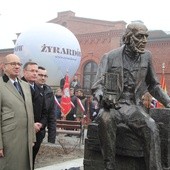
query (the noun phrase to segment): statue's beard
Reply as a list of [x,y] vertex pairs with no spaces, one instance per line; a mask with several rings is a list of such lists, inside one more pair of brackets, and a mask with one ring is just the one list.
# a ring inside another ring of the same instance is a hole
[[129,45],[133,52],[139,54],[144,54],[145,52],[145,44],[141,41],[137,39],[133,36],[130,38],[130,45]]
[[133,51],[133,52],[137,54],[137,53],[140,54],[144,54],[146,52],[143,50],[141,50],[136,47],[137,46],[130,45],[130,46]]

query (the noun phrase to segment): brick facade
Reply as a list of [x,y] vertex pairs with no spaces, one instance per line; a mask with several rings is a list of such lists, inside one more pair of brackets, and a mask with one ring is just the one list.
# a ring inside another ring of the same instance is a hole
[[[105,53],[120,46],[121,42],[121,38],[125,29],[127,23],[123,21],[117,21],[113,22],[109,21],[98,20],[86,18],[76,17],[74,12],[70,11],[63,12],[59,12],[57,17],[47,22],[59,24],[64,26],[74,33],[78,40],[80,44],[82,55],[81,62],[78,71],[77,69],[77,74],[82,84],[83,84],[83,71],[86,64],[91,61],[96,62],[94,63],[99,64],[99,62],[104,53]],[[170,91],[170,57],[169,59],[170,53],[170,36],[161,30],[155,30],[149,32],[149,37],[148,41],[147,48],[152,53],[154,66],[159,79],[161,75],[162,71],[162,63],[165,63],[165,76],[167,84],[167,90]],[[0,50],[0,57],[5,55],[13,51],[13,48],[8,50]]]
[[[70,11],[66,11],[58,13],[58,17],[54,19],[49,21],[50,23],[54,23],[62,25],[66,27],[75,34],[80,44],[82,52],[82,58],[80,66],[77,72],[82,84],[83,70],[87,62],[92,61],[96,62],[98,64],[103,54],[107,52],[120,46],[121,38],[127,24],[123,21],[112,22],[108,21],[96,20],[93,19],[76,17],[74,12]],[[149,31],[149,37],[148,41],[147,48],[152,53],[154,66],[159,79],[160,79],[162,72],[162,63],[165,63],[165,75],[167,86],[167,90],[170,91],[170,67],[168,67],[170,64],[170,36],[161,30],[155,30],[153,31]]]

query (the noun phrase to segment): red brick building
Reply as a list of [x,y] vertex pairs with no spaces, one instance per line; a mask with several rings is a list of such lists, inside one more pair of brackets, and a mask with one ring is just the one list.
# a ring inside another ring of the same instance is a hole
[[[64,26],[74,33],[78,40],[80,44],[82,55],[81,62],[77,74],[81,82],[83,88],[87,90],[87,93],[94,79],[97,69],[100,60],[104,53],[105,53],[120,46],[121,42],[121,38],[124,31],[127,23],[123,21],[107,21],[92,19],[88,18],[76,17],[74,12],[70,11],[63,12],[59,12],[57,17],[47,22],[59,24]],[[169,55],[170,57],[170,35],[169,35],[161,30],[156,30],[152,31],[149,31],[149,36],[148,40],[147,49],[152,52],[154,64],[158,78],[160,78],[162,71],[162,63],[165,63],[165,75],[167,86],[168,92],[170,93],[170,62]],[[14,49],[5,49],[0,51],[0,57],[5,55]]]

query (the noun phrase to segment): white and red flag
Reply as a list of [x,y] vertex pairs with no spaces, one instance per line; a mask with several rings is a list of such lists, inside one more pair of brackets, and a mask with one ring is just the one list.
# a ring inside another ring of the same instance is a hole
[[55,102],[56,105],[61,109],[62,108],[61,105],[56,97],[57,96],[54,96]]
[[85,112],[85,109],[80,99],[78,97],[77,99],[77,104],[79,105],[82,112]]
[[[167,89],[166,84],[164,71],[165,67],[165,63],[162,63],[162,69],[163,69],[161,78],[160,83],[161,87],[165,93],[167,93]],[[157,103],[156,107],[158,108],[162,108],[165,107],[161,104],[163,103],[160,103],[158,100]]]
[[[167,92],[166,84],[165,77],[165,76],[163,72],[162,75],[160,83],[161,87],[166,94]],[[158,100],[157,103],[156,107],[159,108],[163,108],[164,106],[162,104],[162,102],[161,104]]]
[[62,113],[65,118],[70,111],[71,109],[71,102],[70,91],[70,87],[69,78],[67,74],[65,80],[65,81],[62,94],[60,105],[61,105],[61,113]]

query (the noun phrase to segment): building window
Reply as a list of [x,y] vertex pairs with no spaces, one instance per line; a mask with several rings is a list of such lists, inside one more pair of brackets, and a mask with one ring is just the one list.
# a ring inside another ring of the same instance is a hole
[[83,79],[83,88],[86,94],[90,94],[91,90],[90,90],[96,75],[97,70],[97,66],[98,67],[96,63],[91,61],[92,62],[88,62],[84,67],[84,69],[83,74],[84,72]]

